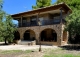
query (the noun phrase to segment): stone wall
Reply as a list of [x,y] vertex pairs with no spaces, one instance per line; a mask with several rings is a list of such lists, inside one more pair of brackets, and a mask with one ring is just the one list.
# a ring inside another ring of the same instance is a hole
[[[40,34],[43,30],[51,28],[50,29],[56,30],[55,31],[57,34],[57,40],[56,44],[55,44],[52,42],[48,43],[50,44],[50,43],[56,45],[62,45],[63,44],[62,40],[63,42],[63,35],[64,27],[66,26],[59,24],[54,24],[56,25],[51,25],[39,26],[26,27],[24,27],[18,28],[18,32],[20,33],[20,39],[23,39],[23,34],[24,36],[25,31],[30,30],[34,31],[35,33],[36,43],[39,44],[39,40]],[[42,42],[42,44],[48,44],[46,42]],[[66,38],[66,42],[67,44],[67,40]],[[67,35],[66,37],[68,37]]]

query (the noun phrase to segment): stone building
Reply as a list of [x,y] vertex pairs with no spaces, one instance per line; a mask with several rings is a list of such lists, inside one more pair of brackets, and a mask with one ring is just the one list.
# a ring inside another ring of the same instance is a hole
[[68,38],[68,33],[69,32],[65,31],[65,27],[66,21],[65,20],[66,16],[67,16],[72,12],[70,8],[64,3],[59,3],[61,4],[58,4],[42,8],[41,8],[34,10],[20,13],[16,14],[14,14],[12,15],[13,19],[18,21],[18,26],[17,30],[14,34],[15,36],[15,40],[22,40],[19,42],[25,41],[26,44],[28,42],[26,41],[31,41],[36,40],[36,44],[40,44],[41,42],[41,44],[50,45],[58,45],[58,46],[67,44]]

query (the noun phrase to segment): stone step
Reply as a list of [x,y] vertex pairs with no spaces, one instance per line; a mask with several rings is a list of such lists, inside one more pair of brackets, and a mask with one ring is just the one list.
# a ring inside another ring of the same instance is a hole
[[24,45],[36,45],[36,41],[22,41],[17,44]]

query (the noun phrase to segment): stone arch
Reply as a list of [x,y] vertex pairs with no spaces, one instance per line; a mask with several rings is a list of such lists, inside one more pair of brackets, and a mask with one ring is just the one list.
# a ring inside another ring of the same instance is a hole
[[27,41],[28,39],[28,41],[35,40],[35,32],[33,30],[29,29],[25,31],[23,35],[23,40]]
[[40,40],[43,41],[52,41],[57,42],[57,34],[55,30],[51,28],[47,28],[43,30],[40,32]]
[[20,40],[20,33],[17,31],[15,31],[14,34],[14,40]]
[[55,31],[57,34],[57,28],[51,27],[45,27],[41,29],[40,30],[40,34],[43,30],[48,29],[56,30]]

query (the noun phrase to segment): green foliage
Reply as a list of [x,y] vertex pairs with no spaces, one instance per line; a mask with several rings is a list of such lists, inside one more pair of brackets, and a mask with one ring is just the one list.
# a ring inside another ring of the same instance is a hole
[[36,0],[36,6],[32,6],[33,9],[41,8],[44,7],[52,5],[51,4],[51,0]]
[[73,40],[71,41],[75,42],[75,39],[77,39],[76,42],[80,42],[80,40],[78,36],[77,38],[76,38],[77,34],[79,37],[80,34],[80,29],[79,31],[80,27],[80,0],[57,0],[57,3],[64,2],[67,4],[68,4],[68,5],[72,10],[72,14],[69,15],[66,19],[67,23],[67,27],[66,28],[69,32],[69,40]]
[[13,21],[12,23],[12,18],[9,14],[8,16],[7,14],[6,19],[4,22],[4,28],[7,28],[3,30],[6,32],[3,34],[5,39],[6,37],[8,41],[11,42],[13,41],[14,35],[13,34],[16,29],[14,26]]
[[0,0],[0,4],[1,2],[0,7],[1,5],[0,12],[0,36],[1,42],[3,37],[5,41],[6,44],[6,41],[12,42],[12,41],[14,37],[13,32],[14,34],[15,29],[16,30],[12,21],[12,17],[6,13],[2,10],[2,4],[3,6],[2,1],[3,0]]
[[67,4],[73,9],[77,8],[79,11],[80,7],[80,0],[57,0],[57,3],[64,2]]
[[[70,50],[66,50],[66,47],[65,48],[61,48],[53,49],[47,49],[43,50],[45,51],[44,57],[80,57],[80,53],[79,55],[80,52],[75,50],[70,49]],[[68,46],[67,47],[69,49]],[[70,47],[71,49],[71,46]]]
[[4,40],[4,38],[2,37],[0,37],[0,42],[3,42]]
[[67,28],[68,32],[69,30],[73,33],[70,33],[73,35],[77,33],[80,35],[80,29],[79,31],[80,27],[80,10],[73,10],[73,13],[66,18],[67,22],[68,22],[67,24]]
[[10,54],[22,52],[22,50],[8,50],[4,51],[0,51],[0,54]]
[[51,55],[44,55],[44,57],[79,57],[79,55],[67,54],[56,54],[58,55],[53,54]]
[[0,0],[0,10],[2,10],[3,0]]

